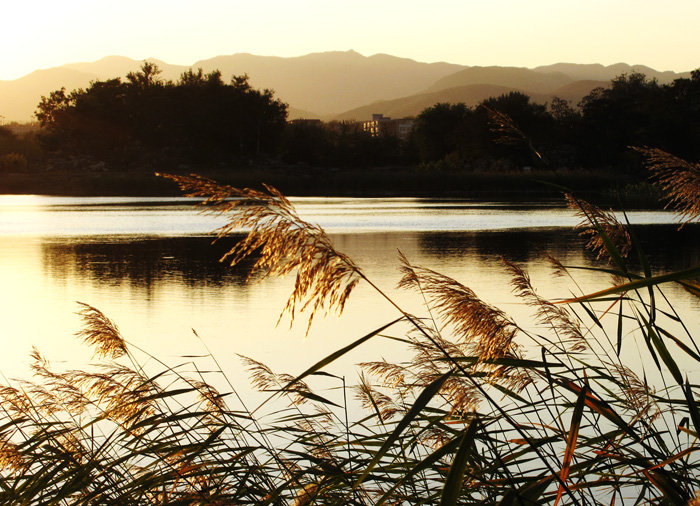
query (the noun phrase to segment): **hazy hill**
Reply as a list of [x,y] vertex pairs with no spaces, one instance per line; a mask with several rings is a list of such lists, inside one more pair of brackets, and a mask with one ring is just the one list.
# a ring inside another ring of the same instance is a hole
[[[378,100],[416,93],[440,78],[462,68],[462,66],[444,63],[423,63],[387,55],[363,56],[353,51],[341,52],[315,53],[299,57],[287,58],[241,54],[222,56],[196,62],[191,66],[195,69],[200,67],[207,72],[220,69],[226,81],[232,76],[247,73],[253,87],[274,89],[277,97],[290,104],[290,117],[316,117],[321,114],[330,114]],[[6,121],[30,121],[42,95],[65,86],[68,90],[87,87],[92,80],[124,77],[127,73],[138,69],[143,62],[120,56],[110,56],[94,62],[69,64],[59,67],[37,71],[12,81],[0,81],[0,113]],[[167,79],[177,79],[181,73],[191,67],[169,64],[150,58],[163,70],[162,76]]]
[[577,106],[583,97],[589,94],[594,89],[600,87],[610,87],[610,80],[593,80],[587,79],[572,82],[557,89],[549,93],[549,97],[557,97],[568,100],[571,106]]
[[559,63],[551,65],[542,66],[532,69],[538,72],[559,72],[567,75],[576,80],[591,80],[608,81],[622,74],[630,74],[634,72],[643,73],[649,78],[657,79],[661,84],[669,83],[678,78],[690,76],[690,72],[678,73],[667,71],[662,72],[643,65],[630,65],[623,63],[619,63],[607,66],[599,64],[588,64]]
[[529,95],[534,102],[543,104],[552,100],[554,96],[568,100],[571,105],[576,106],[593,88],[609,86],[609,81],[580,80],[570,83],[555,89],[548,93],[538,93],[520,88],[487,84],[474,84],[445,89],[426,93],[422,93],[387,101],[380,101],[361,107],[350,110],[328,119],[361,121],[371,119],[372,114],[378,113],[386,116],[398,118],[417,115],[426,108],[441,102],[454,103],[462,102],[470,106],[474,106],[488,98],[501,95],[513,91],[519,91]]
[[[662,82],[689,75],[658,71],[644,66],[559,63],[534,69],[511,67],[468,67],[445,63],[424,63],[383,54],[366,57],[354,51],[334,51],[289,58],[250,55],[243,53],[212,58],[195,62],[191,68],[201,67],[206,73],[219,68],[226,81],[232,76],[247,73],[253,87],[275,89],[276,96],[289,104],[289,118],[368,118],[373,112],[399,116],[413,115],[439,101],[463,101],[471,105],[496,94],[519,89],[540,101],[550,100],[553,95],[569,99],[574,105],[594,87],[602,85],[619,74],[639,71]],[[15,80],[0,82],[0,115],[4,121],[30,121],[41,97],[63,86],[69,90],[88,87],[91,81],[125,76],[129,72],[138,70],[143,62],[120,56],[109,56],[95,62],[66,64],[60,67],[36,71]],[[190,66],[174,65],[154,59],[148,59],[158,64],[166,79],[176,79]]]
[[487,67],[474,66],[465,68],[437,81],[428,88],[425,92],[432,92],[462,86],[481,84],[488,84],[526,90],[536,93],[546,93],[572,82],[573,78],[561,72],[552,72],[536,71],[528,68],[491,66]]
[[[116,77],[125,77],[127,73],[138,70],[143,62],[119,56],[109,56],[95,62],[85,63],[72,63],[58,67],[34,71],[16,80],[0,81],[0,115],[4,116],[4,121],[13,121],[24,122],[34,120],[33,115],[42,96],[48,96],[50,92],[64,87],[68,90],[88,87],[91,81],[108,79]],[[156,63],[163,71],[162,77],[166,79],[175,79],[189,67],[172,65],[153,59],[148,60]]]
[[409,59],[380,54],[366,57],[354,51],[317,53],[290,58],[256,56],[248,54],[238,54],[197,61],[193,66],[203,68],[206,72],[218,68],[225,75],[248,73],[252,86],[274,89],[278,97],[296,108],[312,111],[320,115],[328,115],[376,101],[417,93],[437,80],[464,67],[446,63],[422,63]]
[[440,102],[456,103],[463,102],[470,106],[476,105],[483,100],[495,96],[517,90],[508,87],[486,84],[475,84],[473,85],[461,86],[428,93],[422,93],[391,100],[377,102],[347,111],[332,118],[339,120],[364,120],[371,119],[372,114],[378,113],[397,118],[417,115],[426,108]]
[[55,68],[35,71],[19,79],[8,81],[0,81],[0,115],[4,116],[4,121],[17,121],[24,122],[32,119],[32,115],[42,95],[47,95],[51,91],[64,86],[69,89],[84,87],[95,77],[91,74],[77,70],[59,67]]
[[288,115],[287,120],[302,119],[322,119],[319,115],[313,112],[307,111],[302,109],[298,109],[294,107],[288,107],[287,111]]
[[[98,79],[104,80],[116,77],[124,77],[130,72],[138,70],[143,62],[122,56],[108,56],[94,62],[85,63],[72,63],[64,65],[59,68],[64,68],[76,70],[93,75]],[[165,79],[170,79],[175,80],[185,71],[191,67],[179,65],[172,65],[157,59],[152,58],[148,58],[147,61],[155,63],[162,72],[161,77]]]

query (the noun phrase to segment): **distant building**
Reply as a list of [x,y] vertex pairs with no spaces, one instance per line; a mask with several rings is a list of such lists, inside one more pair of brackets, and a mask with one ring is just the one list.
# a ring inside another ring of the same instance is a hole
[[403,140],[407,139],[413,127],[414,119],[412,118],[393,119],[382,114],[372,114],[372,120],[363,122],[362,126],[364,131],[368,132],[374,137],[385,135],[393,136]]

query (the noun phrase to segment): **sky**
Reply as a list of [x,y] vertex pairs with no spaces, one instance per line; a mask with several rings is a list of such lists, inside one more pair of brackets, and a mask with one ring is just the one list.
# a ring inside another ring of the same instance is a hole
[[353,49],[364,55],[385,53],[427,62],[442,61],[466,65],[506,65],[531,67],[559,62],[644,64],[659,70],[687,71],[700,67],[700,31],[696,27],[700,14],[700,0],[460,0],[417,0],[265,0],[164,0],[66,0],[60,1],[2,0],[0,23],[0,79],[15,79],[32,71],[73,62],[94,61],[109,55],[121,55],[136,59],[156,58],[172,64],[188,65],[214,56],[244,52],[262,55],[297,56],[314,52]]

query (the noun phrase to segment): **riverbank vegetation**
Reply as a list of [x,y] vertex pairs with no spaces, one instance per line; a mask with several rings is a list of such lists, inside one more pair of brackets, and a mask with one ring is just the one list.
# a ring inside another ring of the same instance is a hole
[[[628,208],[652,208],[662,206],[657,189],[652,185],[637,182],[635,176],[624,174],[612,174],[606,171],[567,171],[537,170],[507,173],[484,171],[443,171],[432,173],[420,167],[400,167],[333,169],[322,167],[295,167],[268,165],[254,165],[235,170],[201,170],[201,174],[233,186],[244,187],[259,187],[260,181],[265,181],[289,195],[302,196],[400,197],[468,198],[501,201],[513,201],[560,200],[560,187],[575,188],[578,193],[594,201],[620,205],[620,194]],[[87,171],[43,172],[38,179],[35,174],[20,173],[6,174],[1,179],[3,192],[83,196],[178,196],[177,190],[153,174],[116,171],[101,172]]]
[[[274,97],[273,91],[251,89],[246,76],[234,76],[227,82],[219,72],[186,71],[177,82],[161,80],[157,66],[146,62],[140,71],[121,78],[93,82],[86,90],[57,90],[41,100],[36,115],[39,122],[34,128],[0,127],[0,192],[102,194],[167,193],[166,187],[153,182],[151,175],[156,170],[184,174],[195,172],[245,186],[254,174],[278,186],[289,194],[341,195],[356,187],[358,194],[440,195],[446,188],[468,195],[472,186],[494,174],[498,182],[487,186],[507,194],[509,185],[528,192],[540,185],[520,181],[542,179],[582,191],[597,184],[601,194],[621,189],[628,194],[647,177],[642,157],[628,146],[655,146],[694,162],[700,160],[700,70],[663,86],[636,73],[616,77],[607,88],[596,88],[577,105],[555,97],[549,104],[534,104],[526,94],[513,92],[486,100],[473,108],[464,104],[436,104],[415,117],[412,130],[401,135],[390,129],[369,131],[360,121],[287,120],[286,106]],[[642,186],[638,200],[655,193]]]
[[[582,218],[581,231],[600,260],[598,273],[612,280],[609,288],[593,293],[564,294],[561,301],[544,300],[520,265],[504,262],[516,294],[532,311],[538,326],[524,325],[480,298],[468,286],[399,255],[398,263],[403,276],[399,286],[424,302],[425,314],[410,314],[398,304],[389,287],[377,287],[358,264],[339,251],[321,228],[300,218],[291,203],[275,189],[239,189],[194,176],[170,176],[187,195],[206,198],[205,208],[230,218],[219,239],[243,227],[248,236],[233,244],[223,261],[245,264],[258,277],[294,274],[297,278],[284,313],[306,327],[317,313],[339,313],[359,282],[369,285],[386,308],[387,322],[303,371],[276,372],[252,358],[242,358],[255,387],[271,396],[262,406],[250,407],[211,354],[183,358],[183,365],[168,365],[129,344],[113,322],[92,306],[80,305],[84,327],[77,336],[93,348],[101,362],[85,371],[57,371],[37,350],[32,357],[35,380],[10,383],[1,388],[0,497],[4,503],[39,504],[444,504],[690,504],[700,489],[700,413],[695,370],[700,360],[700,347],[664,292],[668,283],[680,284],[693,297],[700,297],[700,265],[675,272],[656,272],[640,248],[633,227],[612,214],[570,195],[567,200]],[[700,218],[700,167],[657,150],[641,149],[654,178],[685,222]],[[386,338],[405,344],[413,357],[400,363],[380,359],[366,363],[354,386],[333,372],[333,362],[353,349]],[[577,266],[567,266],[552,258],[552,276],[570,276],[574,292]],[[629,363],[631,348],[639,347],[643,363]],[[318,389],[315,384],[332,381],[338,388]]]

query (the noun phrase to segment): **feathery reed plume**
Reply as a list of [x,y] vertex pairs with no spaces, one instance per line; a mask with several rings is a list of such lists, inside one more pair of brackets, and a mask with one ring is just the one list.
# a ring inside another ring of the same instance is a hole
[[0,405],[2,405],[3,410],[10,414],[13,418],[32,417],[35,413],[35,411],[33,403],[26,393],[12,386],[0,386]]
[[540,296],[534,288],[527,272],[521,267],[512,262],[502,259],[503,263],[511,275],[511,283],[517,296],[525,300],[527,304],[535,309],[535,314],[539,322],[550,326],[568,346],[569,350],[573,352],[583,351],[586,347],[585,339],[581,329],[581,324],[561,305],[556,305]]
[[604,232],[617,249],[619,254],[625,259],[632,250],[632,242],[627,228],[620,223],[611,211],[607,212],[594,205],[575,197],[570,194],[565,194],[568,206],[582,221],[575,227],[580,230],[580,235],[587,240],[586,246],[596,254],[597,259],[609,258],[605,243],[599,232],[598,227]]
[[28,466],[23,454],[13,442],[7,440],[4,433],[0,433],[0,470],[12,472],[20,472],[26,470]]
[[525,144],[534,155],[541,161],[545,161],[543,155],[535,148],[530,139],[517,125],[509,115],[484,105],[480,105],[488,113],[488,122],[490,130],[497,135],[496,141],[507,145],[518,145]]
[[559,259],[548,253],[547,252],[546,258],[550,265],[552,269],[552,274],[557,277],[562,277],[568,275],[568,269],[563,265]]
[[262,272],[263,277],[274,275],[283,276],[296,270],[296,280],[294,289],[280,317],[288,312],[292,323],[297,312],[309,311],[307,333],[316,314],[320,312],[326,314],[333,311],[340,315],[351,292],[361,278],[361,271],[350,258],[335,249],[330,239],[321,227],[301,219],[288,199],[272,187],[265,185],[265,191],[242,189],[220,184],[208,179],[197,176],[179,176],[163,174],[163,176],[175,181],[186,195],[205,198],[203,205],[208,206],[216,213],[228,217],[230,222],[217,230],[219,239],[235,231],[248,231],[246,237],[237,243],[220,260],[234,266],[248,257],[256,258],[252,272]]
[[293,381],[297,378],[288,374],[279,374],[275,373],[266,365],[256,360],[242,355],[238,355],[244,365],[248,370],[252,385],[258,390],[262,392],[283,391],[290,396],[292,406],[305,403],[308,399],[304,394],[310,393],[310,388],[304,381]]
[[650,423],[661,414],[661,410],[654,398],[656,391],[643,381],[627,366],[620,364],[608,364],[615,373],[618,380],[619,390],[627,402],[625,406],[633,411],[637,417],[647,417]]
[[118,358],[126,354],[126,347],[125,342],[116,325],[99,310],[85,303],[77,302],[82,307],[78,312],[83,321],[83,327],[80,331],[76,333],[76,336],[92,346],[96,349],[95,353],[97,356],[114,359]]
[[482,361],[505,357],[513,357],[516,353],[516,347],[513,341],[518,327],[500,310],[483,302],[472,290],[451,278],[426,268],[411,265],[402,253],[400,259],[403,276],[398,285],[401,288],[411,288],[420,290],[427,298],[429,305],[445,323],[452,326],[461,340],[471,345],[472,352]]
[[30,354],[32,361],[30,366],[35,376],[42,379],[44,383],[53,395],[53,399],[57,404],[59,410],[67,410],[72,413],[77,414],[83,412],[90,401],[83,393],[72,379],[70,373],[56,373],[50,370],[48,361],[35,347]]
[[104,411],[104,417],[120,424],[133,424],[156,413],[156,402],[153,397],[161,390],[154,381],[144,377],[138,372],[126,366],[115,364],[98,364],[97,366],[102,372],[68,371],[65,376],[74,384],[83,391],[85,396]]
[[363,408],[367,410],[373,410],[379,417],[381,421],[386,421],[392,418],[400,409],[391,398],[373,387],[369,382],[365,375],[361,373],[359,384],[355,386],[355,397],[360,403]]
[[385,360],[359,363],[360,367],[381,380],[383,386],[392,389],[405,389],[407,386],[405,382],[405,376],[408,372],[405,368],[398,364],[389,362]]
[[700,164],[689,162],[656,148],[652,149],[644,147],[632,147],[645,157],[646,165],[651,175],[652,180],[658,183],[667,194],[668,202],[667,206],[675,208],[683,222],[689,222],[700,218]]
[[311,504],[315,498],[318,494],[320,488],[318,484],[314,483],[310,483],[305,485],[299,490],[297,495],[294,499],[292,506],[305,506]]
[[216,388],[203,381],[197,380],[191,380],[190,382],[193,387],[197,390],[200,401],[208,412],[219,414],[225,412],[226,408],[223,397]]
[[[446,354],[454,359],[471,357],[477,361],[471,367],[474,372],[484,372],[488,382],[500,384],[515,391],[520,391],[533,381],[528,371],[497,363],[501,359],[518,359],[521,355],[519,346],[513,341],[519,329],[501,310],[484,302],[470,289],[455,280],[427,268],[412,266],[404,255],[400,254],[402,278],[398,287],[418,289],[423,295],[430,310],[435,312],[440,321],[454,330],[457,339],[453,341],[442,336],[442,332],[425,327],[412,338],[412,348],[417,352],[411,363],[411,369],[415,372],[419,384],[427,385],[446,372]],[[441,389],[441,394],[451,403],[451,413],[467,413],[475,409],[482,397],[472,382],[456,374],[446,380]],[[429,343],[421,339],[420,335],[430,335]]]

